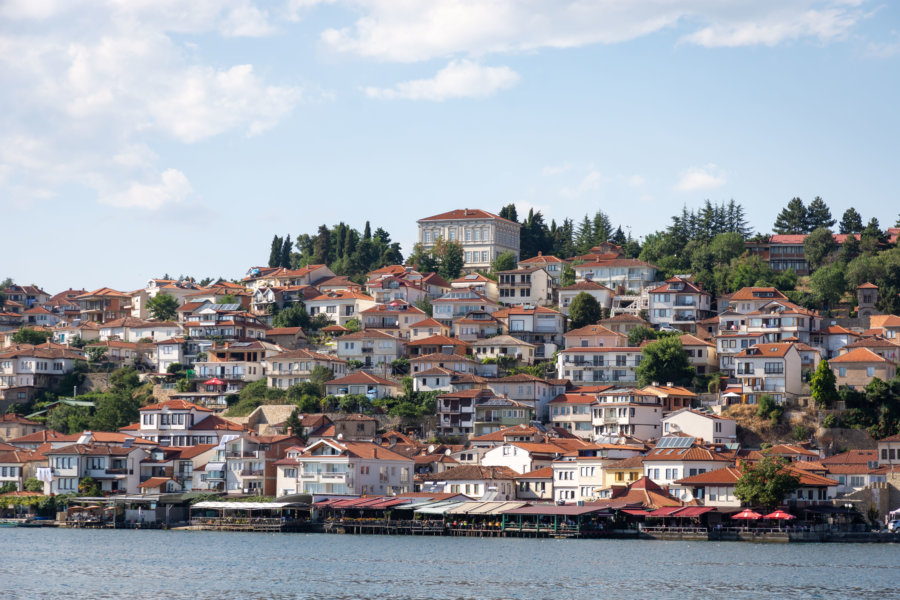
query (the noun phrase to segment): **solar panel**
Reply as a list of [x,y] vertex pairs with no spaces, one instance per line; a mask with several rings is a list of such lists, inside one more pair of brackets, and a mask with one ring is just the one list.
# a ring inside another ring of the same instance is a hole
[[693,445],[695,437],[662,437],[657,445],[657,448],[688,448]]

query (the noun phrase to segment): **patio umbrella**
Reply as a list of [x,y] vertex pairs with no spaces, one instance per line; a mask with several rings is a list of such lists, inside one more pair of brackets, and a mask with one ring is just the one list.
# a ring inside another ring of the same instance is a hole
[[204,382],[204,385],[225,385],[226,382],[220,379],[216,378],[212,378]]
[[796,517],[779,509],[771,513],[764,516],[763,518],[767,519],[786,520],[795,519]]
[[732,516],[731,519],[750,520],[756,520],[762,518],[761,514],[756,512],[749,509],[746,509]]

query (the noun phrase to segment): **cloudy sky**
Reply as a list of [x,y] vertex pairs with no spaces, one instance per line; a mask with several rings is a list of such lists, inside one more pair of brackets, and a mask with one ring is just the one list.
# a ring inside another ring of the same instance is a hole
[[603,210],[638,236],[662,227],[681,206],[734,198],[745,206],[755,229],[768,231],[777,211],[792,197],[822,196],[838,216],[849,205],[889,226],[897,218],[900,126],[900,6],[881,0],[579,0],[191,0],[0,0],[0,201],[3,247],[0,274],[55,292],[70,287],[135,289],[162,273],[234,277],[267,260],[271,236],[313,232],[320,223],[383,226],[408,250],[416,234],[415,219],[454,208],[498,209],[509,201],[559,220]]

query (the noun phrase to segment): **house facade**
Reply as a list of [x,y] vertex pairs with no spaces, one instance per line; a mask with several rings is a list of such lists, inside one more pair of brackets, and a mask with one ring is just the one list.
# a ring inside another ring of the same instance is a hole
[[519,254],[520,224],[479,209],[458,209],[418,220],[418,242],[426,250],[430,250],[439,239],[460,243],[464,250],[464,268],[469,271],[480,270],[490,270],[491,262],[506,251],[513,252],[518,260]]

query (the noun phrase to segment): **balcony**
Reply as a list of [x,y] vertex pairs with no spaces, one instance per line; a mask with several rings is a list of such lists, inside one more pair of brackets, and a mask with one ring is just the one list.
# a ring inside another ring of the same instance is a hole
[[616,414],[605,413],[602,419],[602,423],[607,424],[617,424],[619,421],[619,416]]
[[322,480],[331,481],[342,481],[346,479],[349,473],[345,472],[322,472],[320,475]]
[[241,476],[246,477],[260,477],[264,476],[264,470],[258,469],[245,469],[241,471]]

